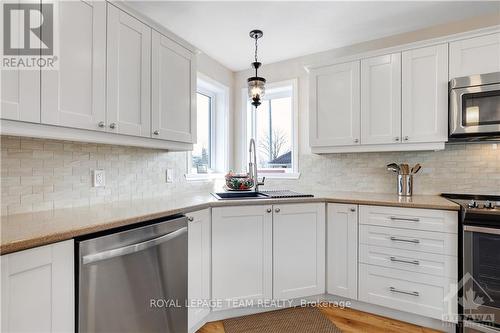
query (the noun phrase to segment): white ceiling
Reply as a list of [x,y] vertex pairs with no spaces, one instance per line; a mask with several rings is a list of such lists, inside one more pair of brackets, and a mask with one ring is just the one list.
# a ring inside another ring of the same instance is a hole
[[253,60],[253,42],[248,35],[249,31],[256,28],[264,30],[264,37],[259,42],[259,60],[265,64],[314,53],[400,33],[412,31],[431,26],[494,12],[500,13],[500,1],[484,1],[462,2],[457,1],[367,2],[240,2],[227,2],[188,1],[184,2],[156,1],[134,1],[129,3],[132,7],[155,20],[196,47],[232,70],[240,70],[248,68]]

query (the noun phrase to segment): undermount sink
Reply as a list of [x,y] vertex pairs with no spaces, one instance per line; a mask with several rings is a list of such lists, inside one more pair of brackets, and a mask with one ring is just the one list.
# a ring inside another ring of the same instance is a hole
[[228,200],[247,199],[262,199],[269,198],[269,196],[259,192],[249,191],[247,192],[225,192],[211,193],[213,196],[219,200]]

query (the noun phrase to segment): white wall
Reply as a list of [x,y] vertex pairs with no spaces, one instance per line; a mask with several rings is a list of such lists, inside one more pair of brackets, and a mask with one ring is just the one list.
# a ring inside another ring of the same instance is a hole
[[[494,14],[412,32],[361,43],[354,45],[271,64],[265,64],[265,58],[261,60],[265,65],[259,73],[269,82],[274,82],[298,78],[299,116],[299,168],[302,175],[299,181],[274,182],[268,181],[271,186],[306,187],[314,183],[316,189],[324,184],[325,189],[393,192],[392,181],[384,170],[384,163],[389,162],[421,159],[430,161],[427,166],[427,178],[422,181],[426,186],[416,186],[416,193],[437,193],[449,190],[461,190],[455,184],[461,181],[469,184],[470,172],[461,165],[470,147],[460,145],[453,148],[447,147],[445,152],[364,154],[347,154],[315,155],[311,153],[308,140],[308,75],[304,67],[308,65],[333,63],[337,59],[375,50],[426,40],[483,28],[500,24],[499,14]],[[500,179],[494,174],[500,172],[500,150],[490,145],[478,145],[475,150],[477,160],[493,166],[492,172],[493,182],[476,189],[473,184],[465,186],[468,191],[498,193],[500,186]],[[242,88],[246,88],[246,78],[251,75],[250,70],[235,73],[234,105],[234,133],[241,132],[244,128],[244,115],[246,111],[242,105]],[[236,135],[234,161],[243,161],[246,154],[246,138]],[[438,165],[447,161],[461,173],[457,177],[448,177],[439,172]],[[439,174],[442,179],[437,183],[430,173],[430,170],[434,171],[434,175]],[[237,167],[243,169],[244,165],[240,163]]]

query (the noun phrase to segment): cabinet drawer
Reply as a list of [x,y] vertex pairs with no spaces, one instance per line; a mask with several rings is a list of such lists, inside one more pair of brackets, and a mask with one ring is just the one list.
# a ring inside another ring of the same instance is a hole
[[454,293],[450,293],[450,285],[457,282],[447,278],[439,278],[435,276],[369,265],[364,264],[360,264],[359,271],[359,300],[383,306],[442,320],[448,313],[456,313],[456,299]]
[[414,230],[368,225],[359,225],[359,232],[360,244],[372,245],[405,250],[426,252],[453,256],[457,256],[457,250],[458,246],[456,234],[441,233],[426,231]]
[[409,229],[433,231],[452,233],[458,233],[458,217],[457,212],[453,211],[433,210],[395,207],[375,206],[360,206],[360,213],[359,224],[374,225]]
[[436,275],[440,277],[457,278],[457,257],[452,256],[398,249],[396,250],[392,248],[361,244],[359,248],[359,261],[362,263],[380,266],[412,272]]

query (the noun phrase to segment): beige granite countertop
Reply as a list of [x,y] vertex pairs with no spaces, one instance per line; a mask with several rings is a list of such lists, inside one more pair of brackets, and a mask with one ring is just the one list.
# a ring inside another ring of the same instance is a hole
[[407,198],[401,198],[394,194],[343,192],[316,192],[313,198],[236,200],[218,201],[209,193],[176,197],[161,197],[140,200],[115,202],[84,207],[60,209],[54,210],[19,214],[1,217],[0,254],[5,254],[73,238],[79,236],[167,216],[185,213],[210,207],[256,204],[307,202],[329,202],[374,205],[450,210],[459,210],[459,206],[439,196],[425,195],[417,195]]

